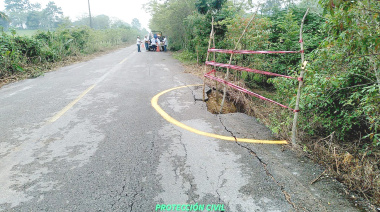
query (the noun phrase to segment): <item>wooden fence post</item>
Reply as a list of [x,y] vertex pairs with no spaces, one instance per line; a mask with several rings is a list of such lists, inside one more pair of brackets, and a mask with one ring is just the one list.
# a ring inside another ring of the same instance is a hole
[[[215,81],[216,95],[216,101],[217,103],[219,102],[218,91],[219,93],[218,88],[218,81]],[[215,47],[215,32],[214,30],[213,39],[213,47],[215,50],[216,45]],[[216,61],[216,52],[213,52],[213,61]],[[216,71],[214,72],[214,76],[217,77]],[[216,69],[216,66],[215,65],[213,66],[214,70],[217,70]]]
[[302,36],[304,21],[309,11],[309,7],[303,17],[301,24],[300,33],[300,37],[301,53],[301,57],[302,65],[300,74],[299,79],[299,85],[297,93],[296,102],[295,108],[294,115],[292,130],[292,144],[295,145],[296,145],[297,128],[297,121],[299,110],[299,104],[300,100],[301,90],[303,86],[303,79],[306,68],[307,61],[305,61],[304,55],[303,36]]
[[[214,35],[214,17],[212,17],[212,28],[210,34],[209,42],[208,47],[209,50],[211,46],[211,42]],[[203,91],[203,101],[205,101],[205,79],[206,79],[204,76]],[[209,56],[209,52],[207,51],[206,61],[208,61]],[[207,65],[205,65],[205,69],[204,74],[208,73],[207,72]]]
[[[251,23],[256,16],[257,14],[257,10],[256,12],[252,17],[246,26],[242,33],[242,34],[235,45],[234,51],[235,50],[237,50],[238,44],[239,44],[241,40],[248,28]],[[221,113],[224,105],[226,94],[226,84],[224,84],[223,94],[223,98],[222,100],[220,109],[219,114]],[[229,67],[227,67],[227,71],[226,75],[225,80],[228,80],[229,74]],[[232,52],[230,57],[229,64],[230,65],[231,65],[234,53]]]

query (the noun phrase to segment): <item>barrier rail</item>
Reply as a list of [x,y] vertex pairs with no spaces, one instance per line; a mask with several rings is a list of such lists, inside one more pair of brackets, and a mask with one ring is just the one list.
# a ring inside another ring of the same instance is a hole
[[243,50],[234,50],[216,49],[212,48],[207,50],[209,51],[207,52],[213,52],[226,53],[233,54],[231,53],[238,54],[270,54],[287,53],[301,53],[305,52],[303,50],[297,51],[261,51]]
[[217,77],[210,75],[211,74],[215,72],[214,68],[211,72],[209,72],[206,74],[204,76],[210,79],[220,82],[229,86],[235,89],[248,94],[252,96],[254,96],[261,99],[278,105],[282,107],[290,110],[294,112],[299,112],[287,106],[270,99],[262,96],[258,94],[241,87],[237,85],[231,83],[227,81]]
[[[215,49],[215,44],[214,19],[212,16],[212,30],[211,30],[206,60],[205,64],[210,66],[214,66],[214,69],[210,72],[206,73],[207,67],[205,65],[205,71],[204,77],[224,84],[223,97],[220,113],[222,110],[226,95],[226,85],[230,87],[261,99],[275,104],[285,108],[289,109],[294,112],[294,116],[292,130],[292,144],[295,145],[296,143],[297,120],[298,116],[301,91],[303,84],[303,78],[306,68],[307,61],[305,61],[304,54],[303,37],[302,32],[305,19],[309,11],[309,7],[305,13],[301,22],[299,44],[300,42],[300,51],[264,51],[242,50],[237,50],[238,44],[244,35],[247,30],[248,26],[251,24],[257,13],[256,11],[246,26],[242,34],[236,44],[234,50],[219,49]],[[293,109],[287,106],[253,92],[231,83],[226,80],[216,77],[216,72],[215,67],[227,68],[225,79],[229,79],[229,69],[240,71],[245,71],[260,74],[278,77],[282,77],[290,79],[297,79],[299,83],[296,100],[295,108]],[[293,77],[275,73],[253,69],[248,68],[235,65],[231,65],[232,60],[234,54],[284,54],[287,53],[301,53],[301,61],[302,65],[301,70],[299,77]],[[231,54],[230,57],[229,64],[219,63],[215,62],[215,52]],[[209,55],[212,51],[214,55],[214,61],[208,61]],[[205,82],[204,80],[203,89],[203,100],[205,100]],[[213,48],[211,48],[211,41],[213,41]],[[211,76],[210,73],[215,73],[215,76]]]
[[[287,106],[265,97],[236,85],[231,83],[227,81],[211,75],[209,74],[214,73],[217,71],[214,69],[210,72],[204,74],[204,77],[220,82],[230,87],[258,98],[275,104],[288,109],[296,113],[299,112],[299,109],[293,109]],[[298,78],[280,74],[264,71],[233,65],[228,64],[218,63],[214,61],[206,61],[205,64],[207,65],[231,69],[240,71],[244,71],[271,76],[282,77],[290,79],[296,79],[301,82],[303,81],[303,77],[298,77]],[[303,49],[302,51],[260,51],[238,50],[234,50],[214,49],[208,49],[209,52],[214,52],[234,54],[236,53],[241,54],[259,54],[257,53],[263,54],[270,53],[268,54],[281,53],[303,53]]]
[[282,77],[290,79],[296,79],[299,81],[303,80],[300,78],[293,77],[279,74],[265,71],[255,70],[257,69],[252,69],[235,65],[231,65],[227,64],[219,63],[212,61],[206,61],[205,64],[208,65],[220,67],[234,69],[232,70],[244,71],[261,74],[266,75]]

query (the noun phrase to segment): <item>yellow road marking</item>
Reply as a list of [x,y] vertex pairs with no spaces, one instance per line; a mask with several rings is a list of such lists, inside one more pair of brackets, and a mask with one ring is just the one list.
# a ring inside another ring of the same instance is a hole
[[119,63],[120,64],[124,63],[128,58],[129,57],[126,58]]
[[[95,84],[86,89],[81,95],[80,95],[74,100],[70,103],[64,108],[49,120],[48,122],[51,123],[55,122],[57,120],[72,107],[82,98],[91,90],[97,85]],[[123,63],[129,58],[127,57],[118,64],[121,64]],[[100,79],[102,80],[108,73],[107,73]]]
[[91,90],[97,85],[95,84],[91,86],[87,89],[74,100],[70,103],[64,108],[49,120],[48,122],[52,123],[59,119],[59,118],[71,108],[82,98]]
[[[171,91],[182,88],[186,87],[195,86],[201,86],[199,85],[189,85],[185,86],[182,86],[169,89],[161,92],[156,95],[151,99],[151,103],[153,107],[164,119],[173,124],[184,129],[189,131],[200,135],[229,141],[235,141],[234,137],[225,136],[201,131],[188,126],[176,120],[166,113],[158,104],[158,100],[160,96]],[[236,138],[236,141],[240,142],[251,143],[273,144],[287,144],[287,140],[261,140],[242,138]]]

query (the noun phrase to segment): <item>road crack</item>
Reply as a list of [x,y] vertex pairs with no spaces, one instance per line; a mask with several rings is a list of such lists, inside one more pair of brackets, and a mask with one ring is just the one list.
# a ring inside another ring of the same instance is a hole
[[175,165],[179,167],[174,169],[179,171],[177,175],[176,171],[175,171],[176,177],[182,176],[183,180],[182,183],[182,187],[185,188],[185,183],[188,183],[190,187],[187,191],[188,198],[188,202],[191,203],[196,203],[195,199],[199,197],[195,192],[197,190],[197,186],[194,183],[194,177],[186,166],[186,163],[188,159],[188,151],[184,142],[182,138],[182,133],[181,131],[177,129],[178,133],[179,131],[178,137],[179,141],[179,145],[181,145],[183,149],[185,154],[182,159],[177,161],[179,163]]
[[[138,193],[135,189],[134,191],[135,193],[134,194],[131,199],[132,199],[132,201],[129,205],[130,209],[130,212],[134,211],[133,210],[133,206],[136,200],[135,199],[138,194]],[[142,187],[141,190],[139,191],[142,191]]]
[[[122,187],[122,188],[121,192],[117,193],[115,197],[119,197],[118,198],[115,202],[111,204],[111,208],[114,208],[116,204],[117,203],[121,200],[122,196],[123,192],[124,193],[126,185],[124,184]],[[127,193],[126,196],[128,196]],[[124,182],[125,184],[125,179]]]
[[218,202],[221,203],[223,202],[221,198],[221,196],[219,192],[219,188],[222,188],[225,183],[223,181],[219,187],[220,182],[221,178],[225,173],[225,171],[224,169],[218,177],[218,183],[217,187],[216,192],[218,196]]
[[[242,148],[246,149],[252,155],[258,160],[264,169],[266,173],[267,176],[271,178],[274,183],[279,187],[284,196],[286,200],[294,209],[299,210],[299,207],[291,200],[291,196],[290,195],[286,190],[284,185],[276,180],[274,176],[272,175],[268,169],[267,165],[257,154],[257,153],[248,147],[243,145],[237,141],[237,139],[233,132],[226,127],[221,119],[220,114],[216,116],[218,116],[220,122],[227,132],[231,134],[232,137],[234,137],[235,141],[236,144]],[[306,209],[302,208],[302,209],[307,211]]]
[[[192,92],[193,100],[194,98],[194,103],[195,105],[196,101],[203,101],[202,97],[201,99],[196,98],[195,90],[193,88],[192,90],[190,86],[185,86]],[[200,86],[195,86],[198,87]]]

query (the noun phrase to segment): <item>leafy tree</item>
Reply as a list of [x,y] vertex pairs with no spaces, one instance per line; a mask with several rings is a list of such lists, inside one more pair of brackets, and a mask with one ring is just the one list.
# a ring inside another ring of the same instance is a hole
[[5,8],[8,13],[11,20],[12,25],[15,27],[23,29],[26,19],[27,10],[30,6],[29,0],[4,0],[5,6]]
[[311,0],[303,0],[296,6],[299,8],[310,8],[310,11],[318,14],[322,14],[323,10],[321,6],[318,2],[319,1]]
[[205,14],[208,12],[216,13],[218,11],[222,8],[223,4],[225,4],[227,0],[197,0],[195,4],[196,9],[197,9],[200,14]]
[[95,29],[106,29],[110,28],[111,22],[109,17],[105,15],[99,15],[94,17],[93,18],[93,24]]
[[36,11],[41,11],[42,6],[40,5],[42,4],[38,3],[32,4],[28,3],[27,2],[26,7],[27,12]]
[[9,26],[9,21],[10,21],[8,16],[3,12],[0,12],[0,26],[4,28],[3,29],[7,30]]
[[141,25],[140,21],[136,18],[135,17],[132,21],[131,25],[133,25],[131,26],[137,29],[141,29]]
[[43,27],[47,29],[50,29],[55,28],[61,23],[63,18],[63,14],[62,9],[55,4],[55,2],[51,1],[46,5],[46,7],[42,12],[42,18],[41,22]]
[[41,13],[37,11],[32,11],[28,13],[27,18],[25,25],[26,25],[28,29],[36,29],[40,27],[41,21]]
[[3,12],[0,12],[0,19],[2,20],[9,21],[9,17]]
[[152,19],[150,20],[149,27],[152,30],[159,30],[163,32],[170,40],[170,49],[177,49],[185,48],[188,44],[187,36],[188,28],[184,23],[185,19],[196,11],[195,4],[196,0],[181,1],[179,0],[169,0],[164,4],[160,4],[155,0],[151,0],[145,7],[146,11],[151,13]]
[[60,22],[59,27],[60,28],[68,28],[73,26],[73,23],[69,17],[63,17]]
[[144,36],[149,34],[150,33],[146,30],[148,29],[143,28],[141,31],[141,34],[144,35]]
[[121,20],[117,19],[116,20],[112,20],[111,23],[111,28],[126,28],[130,27],[130,24]]
[[[311,73],[315,80],[319,80],[318,85],[324,89],[315,93],[320,96],[318,102],[313,101],[314,110],[319,112],[325,118],[322,122],[328,131],[337,131],[342,139],[349,137],[355,137],[359,138],[361,133],[366,138],[371,140],[374,146],[380,146],[380,110],[378,106],[380,101],[380,73],[379,69],[380,63],[380,40],[378,36],[380,33],[380,2],[368,0],[348,1],[333,1],[321,0],[327,19],[324,25],[324,31],[328,34],[321,44],[321,49],[315,52],[314,56],[315,64],[312,69]],[[310,86],[310,92],[316,91],[316,87]],[[331,118],[329,124],[327,116]],[[321,79],[324,75],[327,79]]]
[[266,15],[272,15],[276,13],[281,10],[281,5],[282,1],[280,0],[266,0],[262,7],[261,8],[260,13]]
[[74,26],[89,26],[90,28],[90,20],[88,15],[83,15],[82,17],[78,18],[79,19],[74,22],[73,23]]

